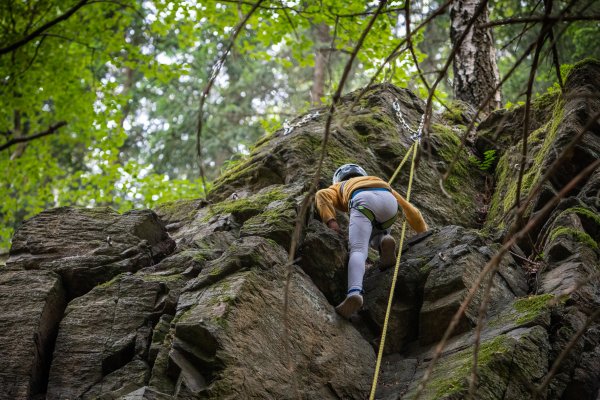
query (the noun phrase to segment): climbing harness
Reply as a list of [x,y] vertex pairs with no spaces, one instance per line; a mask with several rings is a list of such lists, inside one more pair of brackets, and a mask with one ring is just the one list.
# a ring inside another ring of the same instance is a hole
[[[369,400],[374,400],[382,359],[392,302],[398,275],[403,246],[406,230],[406,220],[404,220],[402,227],[401,236],[389,295],[380,344],[379,347],[375,369]],[[424,114],[421,118],[421,121],[417,130],[415,131],[410,128],[404,119],[401,112],[399,104],[396,99],[393,104],[393,107],[402,124],[412,135],[413,143],[393,175],[387,183],[391,185],[411,153],[412,155],[410,173],[406,196],[406,200],[410,202],[410,196],[415,166],[415,161],[420,140],[423,128]]]
[[381,231],[386,230],[392,226],[397,219],[398,213],[394,216],[388,220],[380,223],[376,220],[373,212],[369,209],[363,206],[354,207],[368,218],[371,222],[373,226],[377,229]]
[[365,188],[361,189],[358,189],[352,192],[350,204],[350,208],[355,208],[368,218],[371,223],[372,223],[373,227],[381,231],[386,230],[394,224],[397,219],[399,214],[399,210],[393,217],[385,221],[381,222],[377,221],[375,215],[370,209],[365,207],[361,205],[355,207],[351,204],[353,199],[358,193],[366,191],[382,191],[391,192],[386,188]]

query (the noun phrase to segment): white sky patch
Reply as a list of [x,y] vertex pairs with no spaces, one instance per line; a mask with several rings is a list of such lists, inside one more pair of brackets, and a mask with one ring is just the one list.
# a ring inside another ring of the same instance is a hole
[[166,53],[162,52],[158,54],[157,54],[155,58],[157,62],[158,62],[161,64],[167,65],[171,65],[176,62],[175,61],[172,57],[168,56]]
[[266,50],[267,54],[273,57],[277,56],[282,50],[283,47],[285,43],[283,42],[285,41],[279,41],[281,42],[272,45]]
[[144,55],[149,55],[153,53],[155,48],[155,46],[150,43],[151,44],[145,44],[141,46],[141,53]]
[[250,154],[249,150],[246,145],[242,144],[238,144],[237,147],[237,152],[243,155],[248,155]]
[[99,99],[96,99],[98,100],[95,100],[93,106],[94,112],[98,114],[103,113],[107,110],[107,106]]

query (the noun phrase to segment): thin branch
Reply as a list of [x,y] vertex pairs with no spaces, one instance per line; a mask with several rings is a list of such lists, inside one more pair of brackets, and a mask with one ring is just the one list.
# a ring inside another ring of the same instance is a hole
[[499,20],[495,21],[491,21],[487,23],[479,25],[480,27],[485,28],[507,25],[518,24],[536,23],[543,22],[554,22],[559,21],[568,22],[591,21],[600,21],[600,15],[586,16],[570,16],[560,17],[560,15],[555,16],[548,16],[532,17],[512,18]]
[[0,55],[2,55],[13,51],[18,48],[23,46],[44,32],[62,21],[66,20],[82,7],[87,4],[89,0],[80,0],[79,2],[65,13],[58,17],[50,21],[26,36],[10,45],[0,49]]
[[45,36],[42,36],[38,43],[36,45],[34,53],[28,64],[22,71],[17,74],[17,76],[21,76],[25,74],[31,67],[35,61],[39,53],[39,50],[45,39]]
[[[350,18],[362,16],[369,16],[374,15],[377,13],[375,12],[371,12],[369,11],[357,13],[343,14],[338,14],[334,12],[332,12],[330,7],[329,11],[333,16],[341,18]],[[384,11],[380,12],[379,14],[383,15],[384,14],[399,13],[399,12],[404,10],[406,8],[402,7],[398,7],[400,8],[394,8]]]
[[[259,6],[258,8],[265,10],[271,10],[276,11],[287,10],[295,13],[298,15],[304,14],[309,15],[314,15],[319,13],[317,12],[308,12],[304,10],[299,10],[295,8],[283,5],[279,7],[275,6]],[[250,1],[230,0],[221,0],[222,3],[230,3],[238,5],[240,4],[244,5],[253,6],[256,4]]]
[[331,105],[328,113],[320,155],[308,192],[304,198],[299,211],[292,236],[288,255],[286,280],[285,284],[283,309],[284,321],[284,347],[290,363],[291,359],[289,356],[289,334],[290,330],[289,321],[289,296],[292,274],[293,276],[293,264],[296,250],[308,210],[313,201],[314,195],[317,189],[322,167],[327,151],[327,145],[330,133],[331,124],[335,108],[340,99],[344,87],[355,59],[367,35],[371,30],[375,21],[386,4],[387,0],[380,0],[378,8],[367,24],[356,44],[353,52],[346,64],[337,89],[332,98]]
[[429,92],[430,86],[426,79],[422,70],[421,69],[415,52],[411,34],[410,25],[411,21],[410,16],[410,0],[406,0],[405,9],[405,16],[406,34],[408,46],[412,58],[418,72],[418,76],[419,76],[422,82]]
[[28,142],[54,133],[60,128],[68,124],[66,121],[61,121],[50,126],[47,130],[28,136],[24,137],[20,137],[14,138],[0,145],[0,152],[18,143]]
[[201,136],[203,127],[204,111],[204,105],[210,91],[222,67],[234,44],[237,37],[244,27],[249,19],[259,7],[263,0],[258,0],[242,21],[239,22],[234,31],[227,47],[215,64],[212,66],[212,74],[201,96],[198,119],[196,137],[196,147],[200,172],[204,190],[205,197],[207,193],[206,179],[202,158],[202,151]]
[[[529,125],[531,106],[531,100],[534,80],[536,74],[541,50],[548,33],[551,29],[553,25],[544,22],[540,30],[535,47],[535,51],[531,66],[527,85],[525,109],[523,121],[522,142],[522,150],[521,159],[515,197],[515,206],[519,208],[520,204],[521,191],[524,173],[527,162]],[[520,220],[516,222],[520,225],[522,221]],[[549,8],[546,8],[546,12],[549,12]]]
[[476,392],[478,385],[478,358],[480,346],[481,332],[483,329],[484,321],[487,311],[487,306],[489,302],[493,282],[494,274],[490,274],[486,283],[482,301],[480,305],[475,333],[475,341],[473,347],[473,360],[471,378],[467,399],[471,400],[475,398]]
[[[466,139],[475,127],[477,119],[480,114],[493,98],[493,93],[497,90],[510,78],[517,68],[529,55],[534,49],[536,42],[533,42],[525,51],[522,55],[506,74],[498,84],[493,92],[491,92],[482,104],[478,108],[464,135],[462,136],[460,145],[455,154],[447,170],[442,179],[444,181],[448,178],[454,166],[458,160],[459,155],[466,145]],[[559,33],[556,38],[557,41],[566,30],[565,26]],[[566,7],[561,13],[561,15],[566,11]],[[587,5],[591,4],[591,2]]]
[[502,246],[492,258],[484,267],[464,299],[456,313],[455,313],[442,338],[436,347],[434,355],[429,364],[418,387],[414,400],[418,400],[430,378],[434,367],[439,359],[446,344],[464,313],[466,309],[473,299],[475,294],[485,277],[496,272],[500,262],[513,245],[546,218],[547,214],[558,204],[559,200],[566,196],[581,180],[600,166],[600,160],[596,160],[589,165],[575,177],[538,212],[521,230],[516,233],[507,241]]
[[300,41],[300,37],[292,20],[290,16],[287,8],[283,8],[283,12],[290,26],[295,37],[298,42]]
[[543,381],[536,389],[535,394],[536,399],[541,396],[542,392],[548,385],[554,376],[558,371],[558,369],[563,361],[573,348],[582,335],[588,330],[590,326],[600,314],[600,309],[597,309],[592,315],[588,317],[585,324],[579,329],[555,360],[549,372],[545,377]]
[[[479,17],[486,9],[488,0],[482,0],[478,5],[464,30],[456,41],[442,69],[439,73],[437,78],[430,90],[427,100],[424,114],[423,127],[423,132],[426,140],[428,138],[429,134],[431,119],[432,115],[433,99],[434,94],[437,87],[441,81],[446,75],[446,73],[464,40],[471,30]],[[426,146],[429,153],[429,158],[432,159],[431,150],[431,146]],[[443,183],[443,179],[439,182]]]
[[[560,69],[560,64],[558,50],[556,43],[556,41],[554,37],[553,26],[551,26],[549,32],[548,37],[551,42],[551,47],[553,63],[554,64],[558,82],[562,92],[564,92],[564,85],[561,74]],[[546,8],[546,14],[548,15],[552,12],[553,2],[552,0],[544,0],[545,10]]]
[[46,37],[52,37],[64,40],[69,42],[78,44],[92,50],[100,50],[100,48],[96,47],[93,46],[89,44],[72,38],[57,34],[49,33],[44,33],[39,36]]

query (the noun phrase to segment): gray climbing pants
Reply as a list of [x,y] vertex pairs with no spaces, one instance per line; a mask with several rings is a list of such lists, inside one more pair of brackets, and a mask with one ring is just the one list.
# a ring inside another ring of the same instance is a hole
[[368,254],[368,250],[369,244],[378,251],[382,238],[386,235],[390,233],[390,229],[384,230],[379,230],[373,227],[372,223],[363,213],[355,208],[360,205],[372,211],[377,221],[386,221],[392,218],[398,211],[398,204],[396,199],[389,191],[370,191],[366,190],[358,193],[352,199],[350,211],[349,238],[349,251],[350,253],[348,267],[348,292],[356,290],[362,290],[365,270],[365,264]]

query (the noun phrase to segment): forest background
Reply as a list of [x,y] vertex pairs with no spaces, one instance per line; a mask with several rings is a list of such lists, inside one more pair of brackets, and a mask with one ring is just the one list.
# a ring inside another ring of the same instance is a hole
[[[247,155],[253,143],[262,135],[272,133],[312,107],[329,103],[359,38],[379,6],[380,1],[286,0],[254,2],[237,0],[199,1],[8,0],[0,2],[0,254],[7,252],[13,232],[26,219],[47,208],[70,205],[107,206],[123,211],[178,199],[203,197],[217,175]],[[600,58],[600,1],[549,1],[485,0],[500,78],[507,78],[501,88],[502,106],[510,107],[547,92],[560,90],[562,78],[573,64],[586,57]],[[412,90],[425,100],[432,93],[437,111],[452,110],[454,76],[446,61],[454,59],[449,0],[386,1],[352,64],[344,93],[374,82],[389,82]],[[200,117],[202,122],[202,146],[199,158],[196,142]],[[410,38],[399,50],[395,47],[407,37],[407,16]],[[552,21],[551,33],[542,35],[548,21]],[[202,101],[212,77],[215,83]],[[532,90],[527,87],[533,74]],[[201,180],[200,164],[206,181]]]

